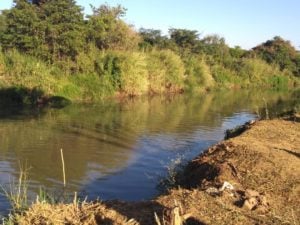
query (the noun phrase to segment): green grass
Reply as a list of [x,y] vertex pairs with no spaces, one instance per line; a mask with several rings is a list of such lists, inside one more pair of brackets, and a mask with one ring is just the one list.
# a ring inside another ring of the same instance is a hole
[[158,51],[154,49],[152,52],[148,53],[147,58],[147,67],[149,78],[149,90],[153,93],[173,92],[177,92],[184,89],[185,73],[185,67],[182,60],[178,55],[173,52],[169,50],[162,50]]
[[89,51],[78,55],[75,62],[67,61],[62,61],[50,64],[28,55],[24,55],[15,50],[0,53],[0,103],[12,102],[19,104],[31,104],[35,105],[50,99],[63,100],[75,102],[93,102],[102,100],[109,97],[122,96],[134,96],[157,93],[157,94],[186,91],[197,92],[212,89],[229,89],[235,87],[266,87],[283,89],[300,83],[299,79],[295,77],[288,71],[281,71],[277,66],[268,64],[263,60],[252,58],[241,59],[236,67],[227,67],[216,62],[212,64],[208,62],[208,56],[190,55],[182,58],[171,50],[153,50],[145,53],[137,51],[100,51],[89,45]]
[[205,90],[212,88],[215,84],[215,81],[212,75],[211,69],[207,64],[205,60],[205,58],[197,56],[192,56],[185,59],[186,77],[185,81],[186,87],[185,89],[191,92],[197,92]]

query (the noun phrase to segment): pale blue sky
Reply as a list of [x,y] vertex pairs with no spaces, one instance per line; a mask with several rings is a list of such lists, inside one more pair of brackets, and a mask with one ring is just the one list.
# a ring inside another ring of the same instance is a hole
[[[125,19],[129,23],[135,25],[136,29],[142,27],[160,29],[166,34],[170,27],[178,28],[184,28],[197,30],[204,35],[213,34],[218,34],[225,37],[227,43],[231,46],[239,45],[247,49],[251,48],[277,35],[282,37],[291,41],[296,48],[300,50],[300,0],[103,0],[77,0],[78,4],[84,7],[86,14],[90,12],[89,4],[98,6],[106,2],[110,5],[115,5],[120,4],[128,9]],[[12,4],[12,0],[0,0],[0,9],[9,8]]]

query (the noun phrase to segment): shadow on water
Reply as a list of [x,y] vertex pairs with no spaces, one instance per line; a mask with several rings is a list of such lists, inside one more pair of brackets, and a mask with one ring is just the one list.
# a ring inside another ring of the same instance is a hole
[[70,104],[71,103],[68,99],[58,96],[46,96],[44,92],[41,89],[37,88],[31,88],[33,89],[22,87],[11,87],[7,88],[4,88],[0,89],[0,107],[15,106],[43,106],[47,105],[54,108],[62,108]]

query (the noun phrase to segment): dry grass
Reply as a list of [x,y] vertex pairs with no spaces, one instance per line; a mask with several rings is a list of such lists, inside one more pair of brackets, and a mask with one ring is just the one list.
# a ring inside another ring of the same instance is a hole
[[27,194],[28,182],[28,172],[29,168],[26,165],[24,166],[20,164],[19,177],[16,183],[14,180],[11,181],[8,187],[5,187],[1,186],[1,191],[4,196],[8,199],[11,205],[13,212],[18,212],[23,210],[27,208],[28,206],[27,198],[28,192]]

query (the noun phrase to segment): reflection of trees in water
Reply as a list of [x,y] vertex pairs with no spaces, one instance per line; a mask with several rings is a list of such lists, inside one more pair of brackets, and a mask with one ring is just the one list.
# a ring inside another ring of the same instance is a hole
[[87,181],[96,176],[104,175],[110,172],[118,170],[127,166],[134,156],[134,148],[139,136],[155,132],[168,133],[179,136],[182,134],[191,133],[201,126],[213,129],[221,125],[224,117],[230,117],[235,112],[251,109],[254,111],[258,108],[264,107],[264,99],[268,102],[268,106],[273,109],[279,105],[290,106],[296,102],[299,98],[294,99],[292,93],[264,92],[258,90],[254,91],[232,91],[212,93],[200,96],[178,95],[166,97],[159,97],[131,100],[121,103],[111,102],[94,105],[72,105],[60,110],[49,109],[40,116],[31,117],[21,120],[2,120],[0,128],[0,153],[2,158],[10,158],[12,166],[17,169],[19,160],[27,160],[28,165],[32,166],[31,179],[50,186],[54,182],[61,181],[61,165],[59,149],[63,148],[66,162],[67,180],[75,183]]

